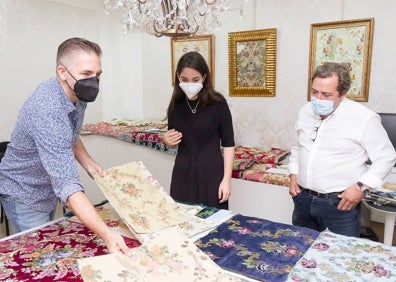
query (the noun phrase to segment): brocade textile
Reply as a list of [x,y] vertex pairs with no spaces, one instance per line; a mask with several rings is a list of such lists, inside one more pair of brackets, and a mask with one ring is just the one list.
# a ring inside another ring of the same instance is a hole
[[[14,237],[4,241],[0,241],[0,281],[82,281],[77,263],[77,259],[90,257],[107,254],[107,249],[103,241],[81,223],[74,222],[67,219],[63,219],[31,232]],[[127,245],[131,248],[141,245],[137,240],[125,237]]]
[[387,282],[396,281],[396,247],[386,245],[366,239],[354,238],[336,234],[327,230],[322,232],[303,257],[294,267],[289,276],[288,281],[334,281],[345,282],[354,281],[365,282],[382,281]]
[[288,275],[293,267],[311,245],[319,234],[319,232],[304,228],[285,224],[277,223],[263,219],[240,215],[236,215],[219,226],[213,231],[204,237],[196,241],[195,244],[220,266],[225,269],[233,272],[247,276],[260,281],[285,281]]

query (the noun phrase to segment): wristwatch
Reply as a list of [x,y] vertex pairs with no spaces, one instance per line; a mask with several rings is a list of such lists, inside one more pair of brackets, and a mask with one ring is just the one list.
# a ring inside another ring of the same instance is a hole
[[365,195],[369,194],[370,190],[370,188],[366,185],[359,181],[358,183],[357,181],[357,184],[361,190],[364,195]]

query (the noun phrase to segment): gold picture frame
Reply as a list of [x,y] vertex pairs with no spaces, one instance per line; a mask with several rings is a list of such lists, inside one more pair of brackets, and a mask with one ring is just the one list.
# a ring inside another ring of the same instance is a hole
[[350,99],[361,102],[367,102],[369,94],[369,86],[372,48],[374,20],[374,18],[339,21],[332,22],[311,24],[309,65],[308,84],[308,92],[307,97],[310,101],[312,83],[311,79],[314,71],[317,66],[327,61],[340,63],[345,62],[349,65],[352,84],[347,96]]
[[215,78],[214,69],[214,34],[209,34],[207,35],[202,35],[190,37],[171,38],[171,55],[172,77],[172,85],[174,86],[177,64],[181,56],[190,51],[195,51],[201,54],[207,62],[212,79],[212,83],[214,86],[214,76]]
[[228,48],[229,70],[229,96],[236,96],[255,97],[259,96],[270,97],[274,97],[276,92],[276,52],[277,32],[276,28],[238,32],[232,32],[228,33]]

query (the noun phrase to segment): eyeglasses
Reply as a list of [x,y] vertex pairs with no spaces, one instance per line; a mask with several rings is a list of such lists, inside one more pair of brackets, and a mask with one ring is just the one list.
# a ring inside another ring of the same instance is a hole
[[314,129],[311,135],[311,139],[314,143],[315,141],[317,136],[317,132],[320,126],[321,126],[322,120],[317,120],[319,121],[316,121],[314,125]]

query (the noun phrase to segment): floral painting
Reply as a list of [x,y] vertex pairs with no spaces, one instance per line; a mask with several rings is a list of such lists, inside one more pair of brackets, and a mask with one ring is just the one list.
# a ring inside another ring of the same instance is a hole
[[237,32],[230,32],[228,35],[228,44],[229,48],[228,52],[229,60],[229,96],[275,96],[276,82],[276,46],[277,32],[275,28],[269,29]]
[[242,41],[237,43],[237,87],[264,87],[266,83],[265,82],[265,40],[257,41]]
[[175,77],[176,70],[178,61],[185,53],[193,51],[200,53],[203,57],[208,65],[212,78],[212,82],[214,85],[214,63],[213,59],[214,55],[214,34],[204,35],[184,38],[171,38],[171,49],[172,71],[172,85],[174,85]]
[[365,19],[361,20],[346,21],[318,24],[311,25],[311,41],[309,82],[308,93],[309,100],[311,93],[311,78],[315,68],[325,62],[347,63],[350,73],[352,84],[347,96],[352,99],[358,101],[368,101],[369,80],[371,57],[372,33],[373,19]]

